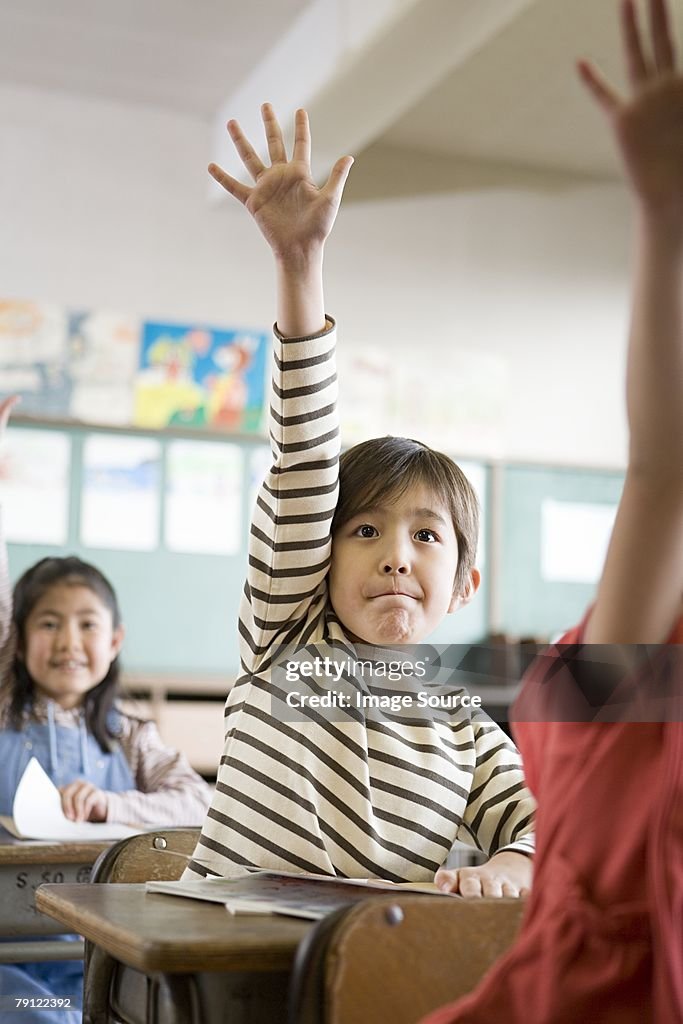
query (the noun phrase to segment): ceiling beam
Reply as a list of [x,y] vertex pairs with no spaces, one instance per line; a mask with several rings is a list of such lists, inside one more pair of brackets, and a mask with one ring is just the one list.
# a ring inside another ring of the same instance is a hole
[[[244,180],[244,171],[224,128],[228,118],[236,117],[253,143],[262,154],[259,106],[265,100],[272,102],[283,125],[289,130],[296,108],[305,107],[311,117],[316,178],[324,179],[338,155],[358,153],[371,144],[454,69],[478,51],[537,0],[435,0],[374,0],[361,4],[352,0],[314,0],[273,50],[268,53],[240,87],[221,107],[215,119],[211,157],[231,174]],[[216,185],[212,194],[225,195]]]

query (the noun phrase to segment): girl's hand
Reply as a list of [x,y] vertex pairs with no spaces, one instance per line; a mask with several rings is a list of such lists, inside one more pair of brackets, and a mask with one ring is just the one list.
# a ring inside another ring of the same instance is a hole
[[533,873],[533,863],[530,857],[511,851],[504,851],[495,855],[482,865],[452,869],[441,868],[436,874],[435,883],[442,891],[458,893],[464,897],[526,897],[530,891]]
[[676,69],[676,59],[667,10],[666,0],[648,0],[652,54],[647,53],[633,0],[622,0],[621,15],[623,48],[631,94],[628,98],[620,96],[589,62],[581,61],[577,64],[580,76],[611,122],[632,187],[647,213],[666,216],[672,227],[683,226],[683,76]]
[[107,809],[107,797],[106,792],[99,789],[86,780],[81,779],[59,788],[64,813],[67,818],[74,821],[86,821],[101,822],[106,821]]
[[321,250],[335,220],[345,183],[353,160],[349,157],[341,157],[335,164],[325,185],[319,189],[311,178],[310,157],[311,140],[307,113],[301,109],[296,112],[294,149],[291,160],[287,159],[281,128],[270,104],[265,103],[261,109],[271,164],[265,167],[235,120],[228,121],[228,131],[238,153],[255,184],[251,187],[241,183],[214,164],[209,165],[209,172],[227,191],[244,204],[255,220],[277,258],[295,263]]
[[0,401],[0,442],[2,442],[7,424],[14,406],[20,401],[20,395],[13,395]]

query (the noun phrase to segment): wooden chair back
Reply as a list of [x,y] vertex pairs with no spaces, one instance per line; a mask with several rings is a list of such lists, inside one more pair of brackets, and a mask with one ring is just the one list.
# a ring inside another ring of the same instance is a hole
[[366,1024],[370,1021],[386,1021],[392,1024],[413,1024],[428,1012],[471,991],[495,961],[509,948],[518,932],[524,907],[523,901],[508,899],[444,899],[426,896],[374,897],[322,920],[301,943],[290,987],[289,1024]]

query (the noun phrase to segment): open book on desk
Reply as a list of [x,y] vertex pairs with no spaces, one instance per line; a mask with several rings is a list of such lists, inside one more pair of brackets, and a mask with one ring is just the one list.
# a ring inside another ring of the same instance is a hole
[[422,893],[431,897],[461,898],[453,894],[441,892],[433,883],[393,883],[378,879],[347,879],[325,875],[257,870],[245,876],[234,878],[219,877],[185,881],[148,881],[145,885],[146,891],[222,903],[229,912],[237,914],[278,914],[316,920],[343,907],[351,905],[375,895],[392,895]]
[[0,816],[0,822],[14,838],[45,840],[64,842],[97,842],[120,839],[137,834],[141,830],[120,824],[110,823],[78,822],[67,819],[62,809],[60,793],[36,758],[32,756],[18,784],[13,803],[12,817]]

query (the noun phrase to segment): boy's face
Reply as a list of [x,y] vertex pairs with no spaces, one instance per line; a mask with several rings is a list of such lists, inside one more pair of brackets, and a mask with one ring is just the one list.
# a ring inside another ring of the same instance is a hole
[[331,605],[348,633],[357,639],[375,645],[419,643],[433,631],[446,615],[468,601],[479,584],[479,573],[474,569],[467,595],[454,595],[453,588],[458,559],[458,547],[450,512],[425,486],[417,484],[409,488],[398,498],[357,515],[337,530],[333,539],[329,586]]
[[67,709],[80,705],[86,693],[104,679],[122,644],[123,627],[113,628],[111,611],[91,589],[84,585],[57,582],[37,601],[26,620],[24,649],[22,653],[28,672],[40,692]]

